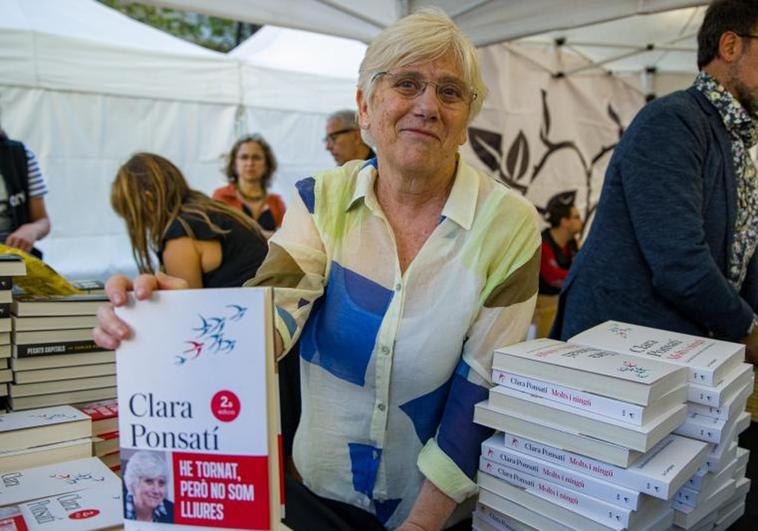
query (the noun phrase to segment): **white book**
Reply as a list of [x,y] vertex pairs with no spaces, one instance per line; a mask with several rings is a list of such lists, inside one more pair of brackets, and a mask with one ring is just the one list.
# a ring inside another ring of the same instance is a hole
[[12,353],[12,349],[10,343],[6,344],[0,344],[0,358],[4,359],[9,358],[11,357]]
[[95,315],[73,315],[69,316],[51,316],[29,317],[22,317],[12,316],[13,330],[17,332],[39,330],[55,330],[83,328],[94,328],[97,324],[97,319]]
[[529,474],[564,487],[625,509],[635,510],[639,507],[640,497],[640,492],[610,482],[598,479],[572,469],[540,459],[504,446],[496,435],[482,443],[482,457],[490,462],[504,465],[523,473]]
[[728,479],[733,479],[733,473],[736,468],[736,458],[725,467],[717,474],[713,475],[712,479],[700,490],[684,486],[677,492],[673,499],[678,502],[694,507],[697,506],[698,501],[709,497],[720,486]]
[[720,407],[733,392],[749,384],[753,377],[753,365],[744,363],[738,365],[725,375],[722,381],[717,386],[711,386],[695,383],[688,383],[688,401],[709,406]]
[[116,364],[115,363],[105,363],[90,365],[84,365],[69,367],[20,371],[14,371],[15,384],[20,384],[35,383],[98,376],[115,375],[116,371]]
[[509,448],[583,473],[589,476],[600,479],[665,500],[670,499],[674,494],[695,472],[704,461],[711,445],[676,435],[670,435],[649,452],[645,454],[628,468],[619,467],[578,454],[509,433],[498,433],[488,440],[493,448]]
[[500,525],[493,524],[491,520],[487,519],[479,513],[475,512],[472,515],[472,531],[539,531],[535,529],[511,518],[510,517]]
[[0,451],[0,473],[10,472],[21,469],[86,458],[92,456],[92,442],[90,437],[83,438],[19,449]]
[[716,476],[722,472],[726,468],[735,469],[731,467],[737,456],[737,443],[732,443],[731,449],[724,453],[725,464],[712,472],[711,473],[707,467],[700,467],[697,472],[690,477],[685,484],[686,487],[697,491],[706,490],[710,488],[715,480]]
[[493,407],[487,401],[475,405],[474,421],[479,424],[529,439],[545,441],[546,443],[572,452],[576,452],[601,461],[623,467],[627,467],[642,455],[641,452],[586,436],[563,425],[536,422],[529,416],[517,411],[504,412]]
[[59,531],[90,531],[116,528],[122,525],[123,502],[121,488],[117,482],[106,484],[106,488],[91,488],[64,493],[18,504],[10,507],[4,507],[0,513],[0,528],[34,531],[44,530]]
[[[556,521],[571,528],[584,531],[607,531],[611,529],[619,529],[619,526],[611,526],[602,524],[577,512],[573,511],[515,485],[485,473],[480,473],[478,479],[479,484],[482,488],[480,499],[485,503],[540,529],[553,529],[550,525],[537,526],[529,520],[526,515],[505,510],[506,503],[500,504],[498,500],[505,500],[542,516],[551,521]],[[667,502],[650,498],[646,510],[636,513],[639,519],[631,529],[635,531],[655,531],[668,529],[670,524],[661,526],[671,512]],[[488,490],[488,494],[483,493]]]
[[91,488],[101,489],[106,488],[121,488],[121,481],[99,459],[91,457],[84,459],[70,461],[20,470],[3,474],[0,484],[0,506],[13,505],[27,501],[56,495],[63,493]]
[[13,412],[0,416],[0,447],[3,452],[87,437],[91,436],[91,419],[79,410],[67,405],[62,406],[30,410],[21,412]]
[[53,343],[60,343],[72,341],[92,341],[92,327],[86,327],[88,328],[72,329],[45,330],[27,331],[15,331],[13,334],[13,343],[17,345],[23,345]]
[[98,376],[41,382],[10,385],[10,397],[16,398],[57,393],[61,393],[108,387],[112,387],[116,385],[116,377],[114,373],[110,375]]
[[642,452],[649,450],[684,421],[686,417],[686,405],[680,404],[652,419],[642,426],[636,426],[610,418],[577,409],[532,395],[499,386],[490,389],[489,398],[490,405],[503,411],[517,410],[530,416],[537,422],[549,422],[553,424],[565,424],[585,435]]
[[565,508],[578,513],[597,522],[619,530],[629,527],[633,511],[629,509],[623,509],[568,489],[563,488],[556,484],[543,480],[532,475],[523,473],[504,465],[498,464],[481,457],[479,470],[508,482]]
[[704,500],[695,508],[682,504],[678,504],[676,501],[672,502],[672,506],[675,510],[674,517],[674,522],[676,526],[688,529],[714,510],[728,499],[735,492],[736,486],[735,480],[729,478],[711,496]]
[[714,418],[726,420],[735,416],[746,408],[747,400],[753,392],[754,382],[752,378],[750,382],[741,388],[736,388],[723,399],[721,406],[710,406],[687,401],[688,413],[698,413],[702,415]]
[[47,394],[16,398],[12,396],[9,399],[12,410],[16,411],[49,406],[115,398],[116,394],[116,387],[104,387],[104,388],[81,390]]
[[685,383],[687,378],[687,370],[664,362],[575,345],[549,339],[539,339],[497,349],[494,353],[493,368],[517,373],[526,376],[568,386],[579,387],[585,391],[637,404],[648,405],[674,388]]
[[687,368],[689,372],[688,381],[714,386],[718,384],[729,370],[744,360],[745,345],[685,334],[615,321],[606,321],[571,338],[569,342],[664,361]]
[[[479,498],[480,504],[489,509],[495,511],[493,507],[497,507],[497,514],[509,515],[517,520],[540,530],[563,531],[575,531],[577,528],[566,525],[563,525],[560,521],[552,519],[537,511],[532,510],[507,498],[502,497],[487,489],[481,488],[479,492]],[[600,527],[602,530],[605,526]]]
[[744,515],[746,509],[746,505],[744,501],[743,503],[738,504],[730,511],[722,517],[717,520],[713,529],[713,531],[728,531],[732,526],[735,523]]
[[723,442],[722,435],[726,433],[728,428],[738,419],[735,417],[726,421],[722,419],[714,418],[702,415],[698,413],[688,413],[686,420],[673,432],[681,435],[716,444]]
[[734,459],[735,459],[737,450],[737,442],[731,439],[731,442],[716,446],[708,455],[702,468],[705,472],[718,473]]
[[69,354],[60,354],[27,358],[11,358],[11,366],[14,371],[34,370],[77,366],[108,363],[115,363],[115,351],[96,351],[98,352]]
[[[126,306],[116,308],[116,313],[135,332],[130,340],[122,342],[117,354],[119,440],[124,474],[128,475],[132,459],[150,459],[163,463],[168,476],[165,500],[173,503],[173,523],[182,525],[265,530],[273,528],[280,519],[280,474],[278,452],[278,398],[274,368],[272,325],[273,307],[270,289],[229,288],[155,292],[150,300],[136,302],[131,298]],[[162,528],[160,524],[146,524],[129,519],[131,513],[125,513],[127,530]],[[208,483],[209,491],[185,486],[204,482]]]
[[[482,520],[485,524],[490,526],[495,529],[510,531],[538,531],[538,529],[483,504],[479,502],[474,513],[474,525],[476,526],[478,520]],[[563,530],[569,531],[563,525]]]
[[734,457],[717,473],[707,472],[704,475],[700,470],[688,480],[684,488],[699,492],[704,492],[709,493],[714,491],[717,486],[727,478],[732,478],[736,467],[736,452]]
[[583,391],[574,387],[565,386],[521,375],[508,371],[493,369],[492,379],[493,383],[516,390],[526,392],[577,409],[616,419],[633,425],[640,426],[652,418],[676,405],[685,402],[687,395],[687,388],[684,384],[671,390],[653,403],[647,406],[643,406]]
[[5,383],[12,382],[13,378],[13,374],[11,370],[9,369],[0,369],[0,383]]
[[737,446],[735,454],[736,464],[736,468],[733,478],[738,479],[744,476],[744,474],[740,474],[740,470],[747,466],[750,454],[750,451],[744,448],[738,447]]
[[10,345],[11,343],[11,336],[10,332],[0,332],[0,345]]
[[[751,418],[751,414],[745,411],[741,413],[736,417],[736,421],[728,428],[723,438],[725,442],[715,445],[712,451],[713,457],[716,458],[723,452],[729,450],[739,435],[750,426]],[[712,472],[714,467],[709,465],[708,469]]]

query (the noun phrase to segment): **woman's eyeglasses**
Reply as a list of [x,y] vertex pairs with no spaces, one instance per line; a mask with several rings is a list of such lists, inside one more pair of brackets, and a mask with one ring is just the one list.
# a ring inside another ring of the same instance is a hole
[[375,73],[373,80],[383,77],[387,78],[392,88],[397,92],[403,96],[410,99],[417,97],[423,93],[428,85],[434,86],[437,97],[442,103],[447,105],[468,104],[477,98],[477,93],[469,88],[461,80],[451,79],[434,82],[426,79],[414,73],[392,73],[388,71]]

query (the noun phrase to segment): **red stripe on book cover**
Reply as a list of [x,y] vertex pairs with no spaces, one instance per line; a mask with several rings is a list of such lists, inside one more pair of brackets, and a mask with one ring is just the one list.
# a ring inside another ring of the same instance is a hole
[[284,467],[283,438],[281,433],[277,435],[279,455],[279,476],[280,498],[280,503],[283,508],[285,505],[285,490],[284,471]]
[[119,434],[119,430],[115,430],[110,432],[102,433],[96,436],[102,439],[108,440],[116,438],[118,438]]
[[270,529],[268,460],[267,456],[243,456],[187,453],[175,452],[172,456],[175,500],[174,523],[187,525],[242,529]]
[[8,518],[0,518],[0,529],[7,529],[15,531],[28,531],[28,527],[27,527],[22,515],[19,514]]

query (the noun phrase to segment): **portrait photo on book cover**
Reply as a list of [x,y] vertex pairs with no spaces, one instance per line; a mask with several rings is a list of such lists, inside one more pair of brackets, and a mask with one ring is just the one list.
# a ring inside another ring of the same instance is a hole
[[121,461],[123,474],[124,504],[124,519],[148,522],[173,523],[174,519],[173,486],[172,476],[171,457],[169,452],[121,449]]

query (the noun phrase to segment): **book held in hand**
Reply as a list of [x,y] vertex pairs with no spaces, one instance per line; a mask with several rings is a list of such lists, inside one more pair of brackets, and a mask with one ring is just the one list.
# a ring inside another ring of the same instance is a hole
[[[221,529],[272,529],[279,523],[281,510],[278,447],[278,397],[274,375],[272,332],[273,308],[270,289],[230,288],[155,292],[149,301],[130,300],[127,305],[116,309],[117,314],[134,332],[133,337],[122,343],[117,353],[119,436],[126,502],[124,515],[126,529],[152,529],[167,523]],[[134,521],[143,508],[135,490],[140,486],[130,482],[132,467],[147,467],[157,471],[165,484],[156,524]]]

